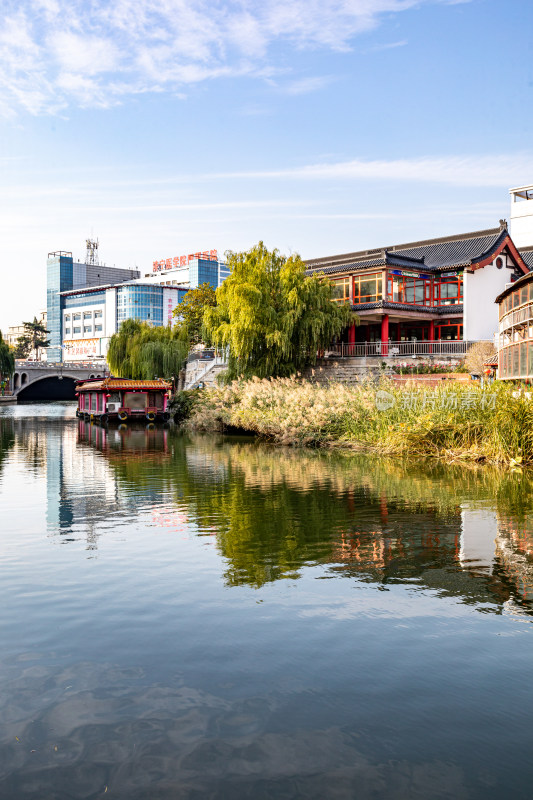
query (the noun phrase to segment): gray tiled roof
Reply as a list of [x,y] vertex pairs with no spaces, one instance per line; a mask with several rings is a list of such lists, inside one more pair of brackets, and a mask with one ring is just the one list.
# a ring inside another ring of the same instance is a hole
[[463,314],[463,305],[451,305],[435,307],[430,307],[418,305],[384,301],[377,301],[375,302],[363,303],[350,306],[356,311],[369,310],[381,310],[385,309],[398,310],[407,310],[413,312],[419,312],[426,315],[430,313],[447,316],[459,314]]
[[520,253],[523,259],[526,263],[530,271],[533,271],[533,249],[531,250],[520,250]]
[[[383,250],[380,255],[373,255],[365,258],[365,253],[354,253],[350,255],[309,261],[308,272],[322,271],[326,274],[349,272],[385,265],[420,268],[428,272],[445,268],[466,266],[474,260],[478,260],[496,247],[500,240],[508,235],[506,227],[487,231],[454,237],[446,237],[441,240],[431,240],[404,246],[400,245]],[[531,256],[533,262],[533,252]]]

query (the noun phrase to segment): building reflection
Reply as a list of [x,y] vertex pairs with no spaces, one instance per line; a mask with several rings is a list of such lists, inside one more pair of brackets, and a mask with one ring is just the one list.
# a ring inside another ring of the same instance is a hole
[[298,578],[308,568],[316,568],[323,577],[334,576],[387,586],[403,583],[459,598],[461,602],[482,604],[501,614],[509,601],[529,615],[533,610],[533,477],[483,469],[476,472],[434,463],[427,464],[289,450],[207,436],[186,437],[173,428],[105,428],[76,419],[47,424],[26,418],[1,426],[4,459],[11,447],[23,453],[27,463],[47,476],[47,532],[65,542],[84,540],[89,551],[97,549],[99,538],[126,521],[186,536],[207,535],[222,557],[222,578],[228,586],[248,585],[257,588],[279,579]]

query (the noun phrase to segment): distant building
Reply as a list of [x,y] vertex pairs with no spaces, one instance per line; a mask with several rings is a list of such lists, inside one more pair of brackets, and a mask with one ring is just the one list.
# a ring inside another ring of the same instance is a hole
[[[174,310],[190,289],[206,282],[216,289],[230,272],[226,264],[218,261],[216,250],[153,263],[153,271],[140,278],[138,270],[122,270],[89,264],[70,263],[64,257],[72,254],[57,253],[49,255],[49,290],[52,283],[52,292],[49,291],[49,305],[53,307],[55,338],[49,349],[53,354],[51,360],[60,360],[61,356],[56,356],[57,350],[65,361],[105,359],[109,340],[125,319],[135,319],[156,326],[172,324]],[[55,344],[59,335],[59,348]],[[57,291],[58,283],[62,287]]]
[[[19,338],[27,335],[26,329],[22,323],[20,325],[14,326],[10,326],[3,338],[12,347],[16,346]],[[30,360],[41,360],[46,353],[45,349],[38,348],[37,353],[34,349],[29,353],[28,358]],[[47,325],[47,311],[41,311],[39,315],[36,318],[38,322],[42,324],[46,329]],[[26,320],[29,321],[33,321],[33,318]]]
[[135,319],[156,326],[170,324],[173,320],[173,311],[188,291],[189,287],[153,285],[140,280],[108,286],[89,287],[60,293],[63,360],[68,361],[102,359],[106,357],[109,339],[118,330],[125,319]]
[[153,262],[152,271],[145,273],[144,279],[157,284],[196,287],[203,283],[208,283],[216,290],[231,272],[225,262],[218,260],[218,250],[210,250]]
[[49,331],[50,345],[47,350],[47,361],[62,361],[62,345],[63,341],[62,320],[62,298],[61,293],[77,289],[81,290],[92,286],[116,284],[140,277],[140,272],[136,269],[123,269],[97,264],[80,263],[73,260],[72,253],[67,251],[56,251],[48,254],[47,265],[47,323]]

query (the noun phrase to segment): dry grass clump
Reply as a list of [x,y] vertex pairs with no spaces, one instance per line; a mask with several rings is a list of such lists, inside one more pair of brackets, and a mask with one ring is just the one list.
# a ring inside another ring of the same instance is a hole
[[513,397],[511,387],[497,383],[483,388],[476,384],[443,383],[442,387],[397,386],[385,379],[376,384],[369,383],[353,386],[337,383],[320,385],[293,378],[287,379],[241,381],[203,393],[194,408],[188,424],[194,430],[220,431],[229,427],[242,429],[284,445],[307,446],[342,446],[378,450],[382,453],[428,456],[437,455],[453,459],[463,458],[509,464],[533,463],[533,404],[523,397]]

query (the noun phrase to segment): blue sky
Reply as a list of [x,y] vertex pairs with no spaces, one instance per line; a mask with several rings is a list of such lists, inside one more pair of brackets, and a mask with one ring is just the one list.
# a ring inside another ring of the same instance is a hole
[[509,187],[533,182],[533,4],[528,0],[451,2],[444,0],[243,0],[232,2],[191,0],[3,0],[0,10],[0,254],[1,260],[0,329],[21,322],[45,307],[46,253],[63,248],[83,257],[85,238],[98,237],[103,262],[149,271],[153,260],[206,249],[245,249],[262,238],[268,246],[308,258],[494,226],[509,213]]

